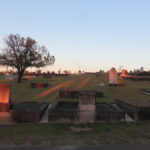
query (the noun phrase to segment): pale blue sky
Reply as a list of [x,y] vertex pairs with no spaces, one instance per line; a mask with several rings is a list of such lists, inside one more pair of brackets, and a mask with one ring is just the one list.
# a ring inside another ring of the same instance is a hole
[[56,58],[56,63],[50,70],[67,69],[72,70],[97,71],[101,69],[107,70],[113,66],[117,68],[121,66],[128,69],[140,68],[142,65],[145,69],[150,70],[150,0],[0,0],[0,48],[3,48],[3,38],[11,33],[18,33],[23,36],[29,36],[34,39],[40,44],[45,45]]

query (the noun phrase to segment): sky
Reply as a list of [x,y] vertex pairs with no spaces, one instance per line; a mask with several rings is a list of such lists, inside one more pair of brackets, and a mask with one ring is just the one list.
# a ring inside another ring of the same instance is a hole
[[70,70],[74,72],[79,70],[95,72],[100,70],[107,70],[115,66],[117,70],[121,66],[129,70],[137,69],[143,66],[145,70],[150,70],[150,0],[0,0],[0,48],[4,47],[3,39],[10,34],[19,34],[25,37],[30,37],[36,40],[41,45],[46,46],[50,53],[55,56],[56,60],[55,65],[50,67],[50,70]]

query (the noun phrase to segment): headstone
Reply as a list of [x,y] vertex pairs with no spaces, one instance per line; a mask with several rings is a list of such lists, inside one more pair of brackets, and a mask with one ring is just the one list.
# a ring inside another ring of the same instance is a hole
[[8,84],[0,84],[0,112],[8,112],[9,111],[10,103],[10,85]]
[[94,93],[87,92],[83,92],[79,94],[79,110],[95,110],[95,108],[96,94]]
[[128,70],[123,69],[120,76],[123,77],[127,77],[128,76],[127,71]]
[[111,68],[111,70],[109,72],[109,85],[117,85],[118,83],[118,81],[117,72],[115,68]]
[[96,93],[85,92],[81,92],[83,93],[80,93],[79,98],[79,108],[78,106],[79,112],[79,122],[84,122],[82,123],[90,122],[94,122],[95,118],[96,111],[95,113],[96,105],[95,106],[96,97]]

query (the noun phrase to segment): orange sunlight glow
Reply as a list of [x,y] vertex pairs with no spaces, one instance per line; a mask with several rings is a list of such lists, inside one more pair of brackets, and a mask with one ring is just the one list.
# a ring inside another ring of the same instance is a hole
[[34,97],[34,98],[38,99],[36,98],[40,98],[46,96],[51,93],[62,87],[67,87],[71,85],[74,81],[75,80],[71,80],[64,82],[57,85],[41,93]]
[[8,84],[0,84],[0,103],[8,104],[10,100],[10,85]]
[[86,86],[91,79],[92,78],[87,78],[85,79],[81,82],[79,83],[77,89],[80,89]]

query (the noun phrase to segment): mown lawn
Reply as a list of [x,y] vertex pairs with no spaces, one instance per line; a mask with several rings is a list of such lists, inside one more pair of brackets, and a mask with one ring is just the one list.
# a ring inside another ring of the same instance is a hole
[[[105,123],[83,124],[77,125],[73,124],[25,124],[9,126],[0,126],[0,144],[3,145],[88,145],[109,144],[114,144],[135,143],[139,144],[150,143],[150,122],[144,122],[142,123]],[[75,132],[71,130],[72,127],[81,129],[86,128],[89,130],[85,131]]]
[[[150,143],[150,122],[127,123],[123,122],[124,123],[105,123],[83,124],[29,124],[0,125],[0,145],[19,145],[21,144],[26,145],[83,145],[110,144],[135,143],[141,144],[146,143]],[[66,87],[69,88],[82,90],[82,89],[103,91],[105,96],[102,98],[97,98],[97,101],[110,102],[114,102],[114,99],[118,98],[135,99],[142,100],[149,99],[150,101],[150,96],[142,93],[138,88],[150,88],[150,82],[146,81],[125,81],[127,85],[123,87],[108,87],[108,77],[106,76],[97,77],[94,75],[74,75],[66,77],[53,77],[49,79],[37,78],[24,81],[20,84],[16,83],[16,81],[8,81],[0,80],[0,83],[7,83],[11,84],[11,101],[43,101],[52,102],[60,100],[63,101],[75,101],[79,99],[60,99],[58,95],[58,91],[60,88],[58,85],[72,80],[71,84],[65,84],[61,88]],[[46,82],[50,84],[49,88],[38,89],[34,89],[30,87],[30,82]],[[50,89],[55,87],[59,87],[54,91],[45,96],[37,98],[37,95]],[[87,128],[90,130],[79,132],[73,132],[70,127],[81,128]],[[98,86],[100,83],[104,83],[103,87]]]
[[[109,87],[108,84],[108,79],[107,75],[99,77],[97,77],[94,75],[70,75],[72,76],[60,77],[53,77],[49,79],[41,78],[37,78],[31,79],[24,81],[20,84],[15,81],[4,80],[0,80],[0,83],[7,83],[11,84],[11,100],[14,101],[41,101],[52,102],[60,100],[75,101],[79,99],[60,99],[58,93],[59,89],[64,87],[73,89],[77,89],[82,90],[82,89],[103,91],[105,96],[102,98],[97,98],[97,101],[109,102],[113,102],[115,98],[134,99],[139,99],[141,100],[146,99],[150,99],[150,96],[142,93],[139,89],[140,88],[150,88],[150,81],[125,81],[127,85],[122,87],[121,86],[115,87]],[[45,82],[50,84],[51,85],[47,88],[35,89],[30,87],[30,83],[32,83],[33,82]],[[68,81],[72,81],[72,83],[68,85],[65,85],[61,87],[57,88],[52,92],[51,92],[45,96],[41,97],[38,97],[38,95],[63,83],[67,82]],[[104,83],[104,87],[99,86],[100,83]]]

